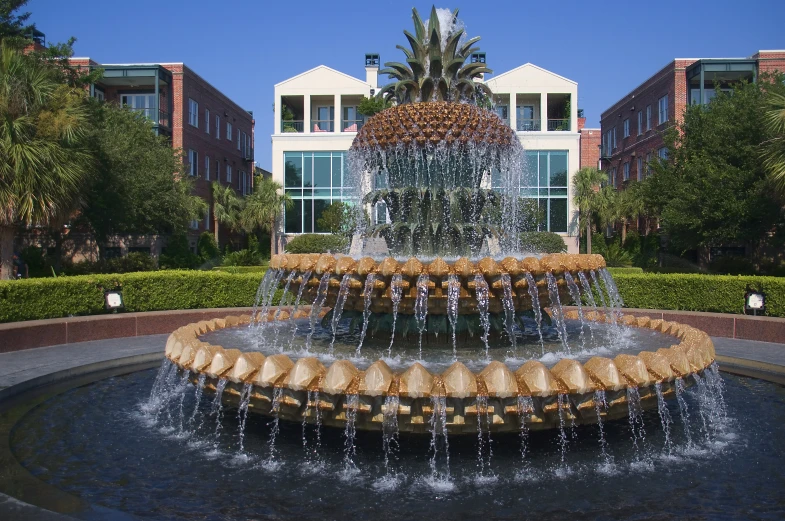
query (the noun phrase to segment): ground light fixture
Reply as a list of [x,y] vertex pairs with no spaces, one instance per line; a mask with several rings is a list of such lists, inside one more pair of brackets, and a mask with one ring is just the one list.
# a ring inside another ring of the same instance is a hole
[[117,289],[107,290],[104,291],[105,309],[114,313],[120,310],[124,309],[124,304],[122,294],[122,289]]
[[744,306],[745,314],[747,314],[751,311],[754,316],[760,313],[765,313],[765,302],[766,296],[764,292],[754,290],[748,287],[744,297]]

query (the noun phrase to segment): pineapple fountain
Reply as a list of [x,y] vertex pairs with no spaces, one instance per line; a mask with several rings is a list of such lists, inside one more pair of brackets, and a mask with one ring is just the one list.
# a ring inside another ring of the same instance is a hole
[[[415,34],[404,31],[412,49],[402,48],[407,63],[388,63],[382,72],[396,80],[378,93],[393,105],[370,119],[358,133],[348,156],[358,194],[356,207],[361,214],[384,202],[389,222],[369,226],[364,217],[358,219],[359,237],[383,239],[390,251],[386,256],[329,254],[275,255],[259,288],[253,314],[199,322],[175,330],[166,343],[166,358],[153,392],[164,395],[182,387],[177,382],[193,381],[198,392],[215,392],[217,403],[237,407],[243,419],[250,411],[284,420],[345,429],[349,460],[356,429],[382,431],[386,450],[392,431],[430,434],[435,452],[454,434],[489,436],[493,432],[564,429],[564,424],[595,424],[618,418],[635,418],[643,409],[663,407],[701,377],[712,386],[720,387],[712,342],[704,332],[686,325],[623,314],[615,285],[600,255],[527,254],[517,232],[527,217],[521,206],[522,147],[513,130],[491,111],[491,92],[478,78],[491,71],[482,63],[465,63],[479,38],[466,39],[455,13],[433,9],[426,24],[414,9]],[[634,329],[662,344],[641,352],[628,341]],[[598,350],[614,357],[591,356],[590,336],[598,345],[616,338],[623,348]],[[240,335],[255,339],[245,348],[224,347]],[[272,306],[275,296],[287,305]],[[570,301],[576,306],[569,311],[562,306]],[[234,331],[237,336],[215,336]]]

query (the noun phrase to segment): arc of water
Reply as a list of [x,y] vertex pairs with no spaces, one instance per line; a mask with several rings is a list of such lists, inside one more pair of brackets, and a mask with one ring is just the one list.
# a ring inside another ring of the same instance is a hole
[[605,390],[597,390],[594,394],[594,399],[595,411],[597,418],[597,422],[599,433],[599,438],[602,457],[606,464],[610,464],[611,460],[607,450],[607,441],[605,437],[602,416],[602,411],[607,411],[608,407]]
[[584,351],[586,347],[585,342],[585,333],[586,323],[583,312],[580,291],[580,289],[570,273],[565,271],[564,277],[568,287],[571,297],[577,306],[579,319],[581,324],[580,335],[579,337],[581,345],[581,349]]
[[355,438],[356,434],[356,427],[355,425],[359,403],[359,394],[347,395],[346,402],[347,406],[346,415],[346,423],[344,433],[345,442],[344,459],[344,466],[345,470],[352,471],[356,470],[356,465],[354,461],[356,454]]
[[[583,295],[587,300],[588,304],[593,312],[597,313],[597,307],[592,291],[590,284],[585,275],[582,271],[578,273],[578,277],[582,287],[583,291]],[[594,340],[594,321],[590,320],[588,323],[588,327],[590,332],[592,344]]]
[[356,349],[356,356],[359,357],[367,331],[370,314],[370,308],[372,301],[373,290],[375,279],[375,274],[371,273],[367,275],[364,287],[364,301],[363,322],[361,334],[359,343]]
[[683,430],[687,443],[688,448],[693,446],[690,428],[690,419],[688,406],[684,396],[686,389],[682,378],[678,377],[675,380],[675,389],[681,417]]
[[539,301],[539,294],[534,277],[530,272],[525,272],[525,277],[527,281],[527,287],[532,303],[532,308],[535,316],[535,320],[540,343],[541,345],[543,355],[545,354],[541,323],[542,323],[542,310]]
[[188,421],[188,425],[191,426],[195,420],[199,410],[200,403],[207,377],[206,373],[200,373],[197,382],[195,393],[194,406],[193,411]]
[[442,447],[445,455],[445,470],[444,475],[448,480],[450,475],[450,467],[449,446],[446,417],[446,397],[435,395],[431,397],[432,407],[432,412],[430,420],[431,435],[430,449],[432,453],[430,463],[432,478],[438,479],[439,475],[437,464],[437,459]]
[[398,310],[399,305],[402,297],[403,283],[401,274],[394,274],[391,280],[391,299],[393,306],[393,315],[392,328],[390,342],[388,349],[388,357],[392,357],[392,349],[394,341]]
[[257,311],[263,294],[266,295],[267,289],[269,286],[270,282],[275,275],[275,270],[267,270],[259,284],[255,297],[251,315],[251,320],[248,327],[253,327],[256,323]]
[[422,360],[422,344],[423,334],[426,328],[428,309],[429,286],[430,280],[429,276],[426,274],[420,274],[416,284],[417,294],[414,311],[415,311],[415,318],[418,324],[419,340],[418,338],[419,355],[419,359]]
[[252,383],[245,383],[242,389],[240,397],[240,403],[238,411],[239,429],[238,428],[239,446],[239,454],[244,454],[244,434],[246,422],[248,414],[248,408],[250,400],[252,388]]
[[451,327],[453,355],[453,359],[457,361],[457,343],[456,338],[458,311],[461,283],[457,276],[451,273],[448,277],[448,294],[447,303],[448,319]]
[[645,437],[645,431],[639,392],[638,388],[630,385],[626,390],[628,406],[628,416],[633,444],[636,456],[639,460],[643,456]]
[[553,318],[557,325],[557,331],[563,347],[568,353],[571,353],[567,338],[567,334],[566,325],[562,308],[558,291],[557,282],[552,272],[546,273],[546,278],[548,285],[551,307]]
[[351,279],[351,275],[347,273],[343,276],[340,284],[339,291],[336,301],[331,322],[331,326],[332,338],[329,347],[329,351],[332,355],[334,348],[337,331],[337,327],[340,322],[344,307],[349,291],[349,283]]
[[[301,280],[302,281],[298,289],[297,295],[291,315],[293,320],[296,315],[300,306],[303,292],[312,273],[310,270],[303,273]],[[293,328],[292,335],[290,338],[288,346],[291,350],[298,331],[297,321],[292,320]],[[278,350],[283,352],[283,345],[281,345]]]
[[480,317],[480,322],[483,329],[482,339],[485,347],[486,360],[490,357],[489,352],[489,344],[488,340],[490,331],[489,308],[489,288],[484,276],[480,273],[475,274],[475,288],[477,304]]
[[[263,305],[260,312],[261,316],[264,320],[259,323],[259,327],[265,327],[268,323],[267,318],[269,314],[269,310],[280,282],[284,274],[284,270],[274,270],[274,275],[268,287],[265,295],[263,295]],[[263,335],[259,337],[264,343],[266,341],[265,336]]]
[[557,395],[557,402],[559,422],[559,443],[561,455],[561,460],[560,460],[562,469],[564,469],[566,465],[566,456],[568,448],[568,439],[565,428],[564,409],[568,399],[565,395],[561,393]]
[[325,272],[321,277],[319,286],[317,291],[317,295],[312,305],[312,306],[309,318],[310,324],[310,329],[306,341],[306,353],[310,350],[312,342],[312,338],[315,331],[316,322],[327,297],[328,285],[330,277],[330,272]]
[[393,473],[390,460],[397,457],[397,453],[399,449],[398,434],[399,436],[398,417],[398,411],[400,400],[398,395],[388,395],[385,399],[384,405],[383,428],[383,445],[385,469],[388,475]]
[[268,444],[268,452],[267,465],[274,465],[275,463],[277,452],[275,446],[277,436],[279,432],[279,422],[280,402],[283,395],[283,387],[275,387],[273,390],[273,397],[271,405],[271,411],[273,414],[273,419],[270,423],[271,427],[270,436]]
[[510,275],[504,272],[501,277],[503,292],[502,302],[505,315],[505,329],[510,340],[514,352],[517,352],[517,342],[515,328],[515,310],[512,292],[512,287]]
[[291,283],[296,273],[295,271],[291,271],[286,280],[281,299],[278,308],[275,312],[273,317],[274,331],[274,339],[272,345],[277,346],[279,345],[278,340],[280,332],[281,323],[279,319],[281,312],[287,298],[290,294],[289,292]]
[[528,447],[528,427],[526,423],[526,418],[534,409],[533,399],[529,396],[523,396],[519,395],[517,399],[517,406],[520,423],[520,431],[521,445],[520,450],[522,462],[525,464]]
[[658,404],[658,412],[666,441],[664,443],[667,454],[672,454],[672,445],[670,433],[670,428],[672,421],[662,390],[662,386],[660,382],[655,382],[655,388]]

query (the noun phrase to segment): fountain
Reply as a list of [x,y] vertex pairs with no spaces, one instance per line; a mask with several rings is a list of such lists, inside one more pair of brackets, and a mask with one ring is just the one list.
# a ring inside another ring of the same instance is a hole
[[[198,383],[198,393],[217,393],[219,402],[239,408],[243,426],[250,412],[272,417],[277,434],[279,420],[344,430],[347,467],[354,467],[355,433],[359,430],[382,431],[386,459],[400,432],[430,434],[434,458],[442,451],[449,460],[448,436],[464,434],[476,436],[480,445],[479,466],[490,467],[492,433],[519,432],[558,429],[563,452],[567,444],[565,425],[598,424],[601,434],[609,421],[628,417],[637,447],[642,436],[641,411],[658,408],[664,426],[670,425],[666,404],[715,367],[713,343],[704,332],[683,324],[621,314],[621,300],[601,255],[527,254],[518,237],[528,218],[521,198],[522,148],[514,131],[490,110],[491,93],[476,77],[489,72],[484,63],[464,64],[478,38],[466,40],[455,13],[433,11],[426,25],[414,10],[415,34],[405,33],[411,44],[406,64],[390,63],[382,72],[398,80],[379,92],[394,105],[371,118],[357,134],[347,159],[357,192],[357,245],[369,238],[386,243],[389,255],[276,254],[259,288],[253,314],[199,322],[175,330],[168,339],[164,352],[181,377]],[[632,330],[658,332],[659,349],[638,351],[634,344],[618,348],[597,345],[606,342],[622,345]],[[220,330],[247,332],[252,340],[241,350],[211,343]],[[364,216],[374,205],[385,204],[389,222],[370,225]],[[282,288],[294,306],[272,307],[273,295]],[[585,356],[594,341],[594,349],[616,357]],[[577,309],[563,309],[571,301]],[[369,350],[381,358],[368,358]]]

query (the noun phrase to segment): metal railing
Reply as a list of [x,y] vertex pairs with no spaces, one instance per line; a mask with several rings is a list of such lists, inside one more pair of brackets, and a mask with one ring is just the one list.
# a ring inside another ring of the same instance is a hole
[[570,131],[570,119],[548,119],[548,126],[547,131]]
[[518,119],[517,122],[517,131],[540,131],[541,127],[541,123],[539,119]]
[[354,120],[342,120],[341,131],[344,132],[358,132],[362,127],[365,121],[361,119]]
[[312,132],[334,132],[334,120],[312,120],[313,127],[312,128]]
[[281,120],[281,133],[302,133],[304,130],[304,122],[301,120]]
[[[141,114],[146,118],[155,123],[157,120],[157,125],[166,127],[171,129],[171,120],[170,115],[168,112],[154,108],[138,108],[128,107],[129,109]],[[156,110],[158,113],[158,117],[156,120]]]

